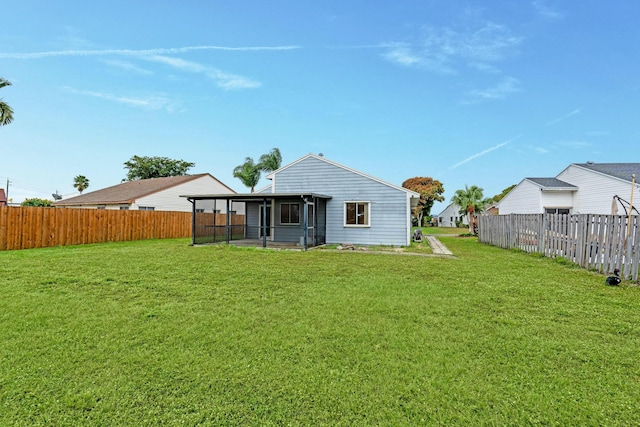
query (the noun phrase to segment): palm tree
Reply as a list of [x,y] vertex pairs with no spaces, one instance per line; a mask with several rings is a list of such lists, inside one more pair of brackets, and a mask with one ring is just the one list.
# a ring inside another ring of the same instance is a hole
[[261,171],[270,172],[274,171],[280,168],[282,160],[282,157],[279,148],[273,148],[270,152],[261,156],[259,160],[259,166]]
[[245,186],[250,188],[252,193],[254,192],[254,188],[258,183],[260,178],[261,172],[260,164],[255,164],[251,157],[246,157],[244,163],[234,168],[233,172],[233,176],[240,179]]
[[[13,119],[13,111],[9,105],[7,104],[0,98],[0,127],[9,124]],[[11,83],[4,78],[0,77],[0,88],[11,85]]]
[[483,189],[474,185],[469,188],[466,184],[464,190],[459,189],[455,193],[451,200],[456,205],[460,206],[460,214],[465,214],[467,218],[469,226],[469,232],[474,233],[473,220],[475,214],[483,208],[487,200],[483,199]]
[[74,178],[74,182],[73,186],[78,190],[81,195],[83,191],[84,190],[89,187],[89,179],[82,175],[79,175]]

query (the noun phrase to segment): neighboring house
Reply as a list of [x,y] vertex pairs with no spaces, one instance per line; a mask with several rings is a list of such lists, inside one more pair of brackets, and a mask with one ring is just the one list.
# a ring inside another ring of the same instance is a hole
[[[236,194],[233,190],[208,173],[202,174],[166,177],[129,181],[110,187],[57,201],[52,205],[56,207],[125,210],[192,211],[192,204],[179,196],[184,193],[201,192]],[[226,205],[221,203],[216,205],[212,202],[198,206],[200,212],[213,212],[226,213]],[[244,214],[244,206],[241,202],[231,205],[231,210],[239,214]]]
[[498,204],[499,214],[557,213],[562,214],[624,214],[624,207],[629,208],[628,204],[631,200],[633,173],[636,179],[633,189],[633,204],[640,204],[640,193],[637,179],[640,175],[640,163],[595,163],[589,162],[571,164],[554,178],[525,178],[504,197]]
[[411,210],[419,202],[419,194],[399,186],[381,180],[314,154],[309,154],[265,176],[273,183],[255,193],[234,195],[193,193],[183,196],[196,202],[196,209],[201,202],[208,200],[237,201],[246,202],[246,213],[245,238],[250,239],[261,239],[276,242],[298,242],[306,247],[325,243],[334,244],[347,243],[367,245],[378,245],[405,246],[411,243]]
[[5,192],[5,190],[0,188],[0,207],[5,206],[7,206],[7,200]]
[[462,222],[463,226],[468,226],[468,222],[467,215],[460,213],[461,207],[453,203],[450,203],[438,216],[438,226],[443,227],[456,227],[456,222]]

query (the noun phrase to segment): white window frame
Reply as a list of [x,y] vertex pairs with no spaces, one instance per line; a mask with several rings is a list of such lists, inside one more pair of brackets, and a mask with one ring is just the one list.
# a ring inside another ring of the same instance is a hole
[[[572,208],[570,207],[561,207],[563,206],[557,207],[550,206],[548,207],[544,207],[544,213],[549,214],[557,214],[558,212],[558,210],[567,210],[569,215],[570,214],[572,213]],[[554,213],[546,212],[549,210],[555,210],[555,212]]]
[[[371,226],[371,201],[353,201],[349,200],[344,202],[343,213],[343,223],[344,227],[355,228],[367,228]],[[367,221],[366,224],[347,224],[347,207],[351,204],[356,204],[356,218],[363,214],[358,214],[357,210],[357,206],[361,204],[365,204],[366,213],[366,217]]]

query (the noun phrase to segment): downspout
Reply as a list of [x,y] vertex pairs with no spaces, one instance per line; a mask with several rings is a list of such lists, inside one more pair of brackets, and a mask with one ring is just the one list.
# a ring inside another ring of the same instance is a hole
[[191,246],[195,245],[196,222],[196,207],[195,200],[191,199],[187,199],[192,205],[192,237]]

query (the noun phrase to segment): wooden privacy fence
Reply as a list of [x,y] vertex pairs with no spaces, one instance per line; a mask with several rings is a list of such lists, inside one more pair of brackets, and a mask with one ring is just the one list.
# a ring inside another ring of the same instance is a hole
[[[192,236],[192,212],[186,212],[121,210],[32,207],[0,207],[0,250],[10,250],[97,243],[151,239],[183,238]],[[225,223],[227,217],[223,214],[197,213],[196,224]],[[234,215],[236,221],[245,219],[243,215]]]
[[640,222],[638,216],[605,215],[586,214],[572,215],[542,214],[510,214],[479,216],[478,238],[480,242],[508,249],[514,248],[529,252],[541,253],[549,257],[563,257],[585,268],[609,274],[616,268],[620,269],[622,278],[637,281],[640,261]]

